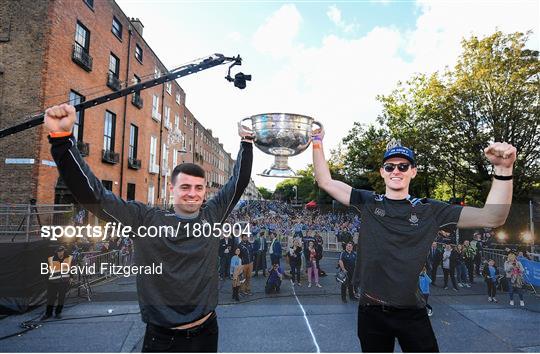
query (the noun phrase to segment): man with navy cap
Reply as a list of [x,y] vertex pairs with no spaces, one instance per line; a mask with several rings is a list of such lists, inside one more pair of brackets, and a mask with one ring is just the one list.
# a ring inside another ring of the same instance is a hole
[[504,142],[491,144],[484,151],[485,156],[493,165],[493,181],[489,195],[483,208],[465,207],[425,198],[414,198],[409,195],[409,184],[417,173],[415,156],[412,150],[395,141],[389,144],[381,162],[380,173],[385,183],[385,194],[377,194],[371,191],[355,189],[345,183],[332,179],[324,156],[322,142],[325,131],[321,129],[314,132],[313,141],[314,172],[318,185],[339,202],[355,209],[362,216],[362,225],[359,231],[359,252],[354,272],[355,284],[359,285],[358,335],[363,352],[392,352],[396,337],[403,352],[438,352],[438,345],[418,285],[418,276],[424,265],[429,249],[439,229],[451,226],[462,228],[496,227],[504,224],[508,215],[512,198],[512,172],[516,154],[516,148]]

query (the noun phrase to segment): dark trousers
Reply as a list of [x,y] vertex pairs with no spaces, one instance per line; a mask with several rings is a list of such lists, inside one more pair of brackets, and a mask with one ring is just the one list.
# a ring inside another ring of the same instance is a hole
[[224,278],[228,276],[230,273],[230,264],[231,258],[230,254],[224,254],[224,255],[220,257],[220,269],[219,271],[220,277]]
[[341,297],[345,302],[347,292],[348,290],[349,298],[352,300],[356,299],[355,297],[353,284],[352,283],[352,273],[348,273],[347,278],[347,280],[341,284]]
[[174,330],[149,324],[147,324],[143,345],[142,352],[210,352],[217,353],[218,347],[218,326],[217,317],[214,316],[206,321],[201,325],[189,330]]
[[449,269],[443,268],[444,280],[444,287],[447,287],[448,285],[448,277],[450,276],[452,283],[454,288],[457,289],[457,286],[455,277],[454,272],[455,274],[455,267],[453,267]]
[[272,265],[275,264],[276,264],[280,265],[280,257],[279,255],[271,254],[270,257]]
[[432,310],[432,309],[431,305],[428,304],[429,294],[422,294],[423,297],[426,303],[426,308]]
[[280,292],[281,280],[280,280],[276,283],[271,283],[273,284],[267,283],[265,286],[265,293],[268,294],[274,293],[278,293]]
[[291,272],[291,278],[294,283],[295,280],[295,276],[296,278],[296,282],[299,283],[300,283],[300,276],[301,266],[301,262],[296,261],[292,261],[290,262]]
[[471,285],[474,281],[474,258],[468,258],[466,259],[465,260],[465,264],[467,268],[468,274],[469,282]]
[[486,283],[487,285],[488,297],[495,297],[496,295],[496,283],[490,280],[489,279]]
[[474,260],[475,271],[476,275],[481,276],[481,267],[482,257],[480,252],[478,250],[478,252],[475,257]]
[[428,316],[425,308],[417,309],[396,309],[378,306],[370,306],[360,305],[358,313],[358,336],[361,344],[362,352],[393,352],[395,339],[397,338],[403,352],[439,352],[438,345]]
[[48,281],[47,286],[47,303],[46,314],[50,316],[52,315],[53,309],[55,302],[58,297],[58,302],[55,311],[56,314],[60,314],[62,311],[65,299],[66,294],[69,288],[69,282],[56,282]]
[[266,275],[266,252],[257,252],[254,266],[255,275],[258,275],[259,270],[263,271],[263,274]]
[[433,262],[431,265],[430,272],[430,276],[432,281],[432,285],[435,285],[436,281],[437,270],[438,266],[439,268],[440,262]]

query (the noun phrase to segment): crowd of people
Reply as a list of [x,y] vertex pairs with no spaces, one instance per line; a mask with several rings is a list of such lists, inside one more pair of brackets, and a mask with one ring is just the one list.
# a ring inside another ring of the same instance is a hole
[[[341,298],[343,302],[358,301],[357,290],[353,283],[354,271],[357,255],[357,246],[354,235],[362,224],[357,214],[346,211],[321,208],[314,210],[293,208],[290,204],[274,201],[246,201],[230,215],[228,222],[232,223],[249,221],[251,236],[243,235],[240,242],[231,237],[225,237],[221,240],[220,251],[220,279],[232,279],[233,299],[239,301],[241,296],[252,296],[251,279],[260,275],[266,277],[265,293],[279,293],[282,280],[285,275],[291,279],[294,286],[298,287],[302,286],[301,275],[303,270],[306,275],[309,287],[322,287],[318,279],[327,273],[321,269],[320,262],[323,257],[323,240],[321,236],[322,232],[334,234],[342,249],[337,262],[336,272],[341,275],[336,278],[341,284]],[[482,259],[482,250],[493,240],[493,230],[486,229],[475,232],[472,239],[457,244],[455,234],[445,231],[440,231],[427,256],[425,266],[419,275],[419,289],[426,302],[429,317],[434,313],[428,302],[431,286],[440,286],[447,291],[450,285],[455,292],[469,288],[476,281],[483,279],[486,284],[489,302],[498,302],[496,296],[497,288],[508,290],[510,305],[514,306],[514,293],[520,298],[520,306],[524,306],[523,295],[523,267],[519,261],[520,257],[528,257],[521,251],[507,249],[508,257],[504,264],[496,265],[494,259]],[[443,275],[442,284],[437,279],[437,272],[440,268]],[[286,275],[285,263],[290,267]],[[270,265],[266,264],[269,255]]]

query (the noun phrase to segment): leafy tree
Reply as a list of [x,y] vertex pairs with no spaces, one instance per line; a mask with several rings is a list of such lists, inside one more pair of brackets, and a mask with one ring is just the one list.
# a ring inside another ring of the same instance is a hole
[[268,200],[272,199],[272,192],[266,188],[264,187],[257,187],[258,190],[261,194],[264,199]]

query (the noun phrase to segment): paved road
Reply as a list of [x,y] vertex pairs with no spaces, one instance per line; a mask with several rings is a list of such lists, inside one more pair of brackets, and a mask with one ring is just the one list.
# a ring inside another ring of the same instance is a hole
[[[220,352],[359,352],[360,348],[356,335],[356,316],[357,308],[355,303],[342,304],[335,279],[331,275],[321,279],[323,288],[292,287],[289,281],[283,283],[281,295],[266,297],[263,291],[264,277],[254,278],[254,295],[236,303],[231,299],[230,281],[220,283],[220,305],[218,309],[220,329]],[[0,341],[0,352],[125,352],[140,351],[144,327],[139,315],[134,278],[117,278],[94,287],[94,295],[91,302],[81,298],[70,297],[62,320],[49,320],[40,327]],[[482,279],[478,279],[471,289],[463,289],[458,292],[433,287],[430,301],[435,311],[431,319],[442,352],[540,352],[540,298],[526,294],[526,308],[509,307],[507,294],[500,294],[498,304],[488,303]],[[8,317],[0,321],[0,337],[19,332],[21,322],[38,318],[44,309],[40,308],[22,315]],[[336,260],[331,255],[323,261],[323,269],[333,273]],[[401,350],[396,343],[395,351]]]

